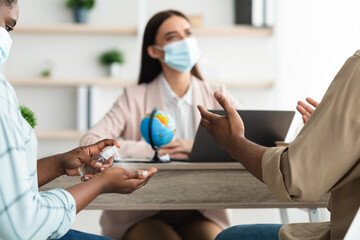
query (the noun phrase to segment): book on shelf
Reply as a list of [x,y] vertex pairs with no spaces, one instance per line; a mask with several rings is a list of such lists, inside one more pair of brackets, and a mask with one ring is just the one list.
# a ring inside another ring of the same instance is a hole
[[79,86],[77,89],[77,130],[81,132],[86,131],[88,128],[88,113],[89,109],[88,98],[88,88],[85,86]]

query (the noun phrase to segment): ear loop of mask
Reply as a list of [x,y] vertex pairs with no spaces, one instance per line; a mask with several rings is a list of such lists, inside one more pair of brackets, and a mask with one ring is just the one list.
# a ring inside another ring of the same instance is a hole
[[[156,45],[152,45],[152,47],[154,47],[156,49],[163,51],[164,53],[165,54],[165,50],[161,47]],[[165,63],[164,59],[158,58],[158,60],[164,63]],[[165,55],[164,56],[165,59]]]

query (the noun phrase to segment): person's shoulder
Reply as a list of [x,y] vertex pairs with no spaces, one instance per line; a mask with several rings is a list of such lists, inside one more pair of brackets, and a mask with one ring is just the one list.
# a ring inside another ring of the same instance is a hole
[[130,86],[124,88],[124,93],[120,99],[127,99],[125,100],[129,102],[136,101],[141,101],[142,98],[146,96],[148,89],[148,85],[150,84],[143,83],[142,84]]
[[125,104],[129,106],[137,105],[141,105],[144,103],[144,99],[147,95],[149,90],[149,86],[150,86],[154,83],[152,82],[150,83],[144,83],[125,87],[122,95],[120,95],[116,101],[115,105],[121,105]]
[[146,91],[147,89],[149,84],[147,83],[143,83],[141,84],[128,86],[124,88],[124,92],[131,93],[141,93]]
[[130,86],[125,88],[124,91],[125,93],[130,95],[134,95],[137,97],[139,97],[140,94],[146,94],[149,89],[157,88],[158,83],[159,85],[160,79],[159,77],[156,77],[154,80],[148,83],[143,83],[136,85]]

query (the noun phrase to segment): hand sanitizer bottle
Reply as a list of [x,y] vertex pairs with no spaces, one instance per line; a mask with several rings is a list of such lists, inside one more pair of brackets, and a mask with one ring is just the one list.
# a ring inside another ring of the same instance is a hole
[[[91,161],[97,161],[103,164],[106,164],[109,158],[110,159],[118,150],[119,149],[115,146],[111,146],[111,147],[106,148],[100,153],[91,157]],[[82,164],[78,169],[79,172],[81,176],[83,176],[87,174],[92,174],[100,171],[100,169],[91,167],[91,166],[84,164]]]

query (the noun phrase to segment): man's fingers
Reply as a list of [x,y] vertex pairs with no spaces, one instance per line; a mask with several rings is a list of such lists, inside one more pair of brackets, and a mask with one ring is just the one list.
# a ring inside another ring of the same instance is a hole
[[301,104],[300,106],[300,102],[299,105],[297,105],[296,109],[298,110],[300,114],[305,115],[307,112],[303,106]]
[[197,106],[203,119],[208,120],[206,121],[210,122],[214,119],[218,117],[218,115],[212,113],[206,110],[203,106],[199,105]]
[[200,122],[201,126],[202,126],[206,129],[209,129],[211,125],[210,122],[203,118],[202,118]]
[[303,114],[308,114],[306,115],[312,114],[312,113],[314,110],[311,106],[301,101],[299,101],[298,103],[298,107],[300,108],[297,108],[300,113]]
[[307,121],[308,119],[308,117],[304,115],[302,117],[304,125]]
[[314,110],[312,107],[306,104],[305,109],[306,110],[308,114],[312,114]]
[[297,105],[296,108],[297,109],[299,113],[303,115],[305,113],[305,109],[300,105]]
[[313,99],[309,97],[305,99],[307,100],[306,101],[310,104],[316,108],[318,108],[316,107],[320,104],[318,102]]
[[302,105],[298,105],[296,108],[299,112],[301,114],[304,116],[308,117],[306,118],[310,117],[310,112],[309,114],[308,110],[305,109]]
[[214,96],[218,102],[223,108],[225,111],[227,116],[230,116],[234,114],[237,114],[236,110],[233,108],[226,98],[219,90],[215,91]]

